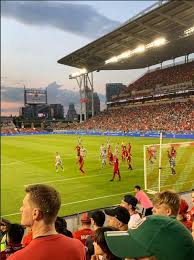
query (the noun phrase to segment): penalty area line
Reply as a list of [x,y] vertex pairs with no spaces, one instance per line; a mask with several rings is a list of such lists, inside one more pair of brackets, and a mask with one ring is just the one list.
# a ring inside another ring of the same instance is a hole
[[[101,173],[95,175],[87,176],[88,175],[84,176],[69,178],[67,178],[55,180],[48,181],[44,182],[40,182],[36,183],[25,184],[24,187],[26,187],[30,185],[43,184],[53,183],[57,182],[68,181],[79,179],[83,178],[81,179],[89,178],[98,177],[107,175],[111,175],[111,171],[110,173],[101,174]],[[142,170],[144,169],[138,168],[140,169],[134,169],[137,171]],[[130,172],[129,173],[131,172],[129,171],[122,171],[122,173]]]

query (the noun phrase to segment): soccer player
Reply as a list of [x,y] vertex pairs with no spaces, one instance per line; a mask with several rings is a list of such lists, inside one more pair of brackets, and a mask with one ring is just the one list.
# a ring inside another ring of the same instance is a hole
[[121,178],[119,166],[119,161],[117,156],[114,156],[113,165],[113,175],[111,180],[109,181],[114,181],[115,176],[118,175],[119,179],[120,182]]
[[115,147],[115,153],[118,157],[119,153],[119,143],[117,143]]
[[168,150],[168,157],[171,170],[172,175],[175,175],[176,174],[175,167],[175,156],[174,158]]
[[82,175],[85,175],[86,174],[83,168],[84,163],[84,159],[82,155],[81,155],[79,156],[78,157],[79,169],[82,173]]
[[110,166],[111,165],[113,164],[114,157],[112,152],[110,148],[108,151],[108,157]]
[[57,173],[60,166],[63,172],[64,170],[62,162],[61,157],[58,152],[56,152],[55,161],[55,162],[56,171]]
[[103,169],[106,165],[106,158],[107,156],[105,148],[101,153],[101,159],[102,167]]
[[176,158],[176,151],[174,147],[172,145],[170,153],[171,157]]
[[85,157],[87,153],[87,150],[82,146],[80,150],[80,155],[83,157]]
[[76,149],[77,152],[77,156],[80,156],[80,152],[81,148],[79,144],[78,144],[75,149]]
[[150,146],[149,148],[148,146],[147,151],[148,155],[148,159],[151,164],[153,164],[153,156],[154,158],[153,152]]
[[131,163],[132,157],[131,153],[127,152],[127,157],[128,169],[133,170]]
[[101,144],[100,149],[100,157],[104,152],[105,148],[104,144]]
[[130,155],[131,153],[131,151],[132,147],[130,143],[128,143],[127,151]]
[[122,161],[125,161],[127,156],[126,157],[127,153],[127,150],[125,145],[123,145],[122,147],[122,151],[121,158],[122,156]]
[[150,147],[153,157],[153,159],[156,160],[156,153],[157,151],[155,143],[151,148]]

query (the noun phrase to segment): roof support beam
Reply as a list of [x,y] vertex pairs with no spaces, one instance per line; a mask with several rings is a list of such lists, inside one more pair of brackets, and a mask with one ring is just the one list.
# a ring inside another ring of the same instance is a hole
[[139,21],[132,21],[135,23],[142,26],[142,27],[146,28],[151,31],[156,33],[165,35],[166,33],[162,31],[157,29],[152,25],[148,25],[143,23]]
[[167,15],[163,13],[159,12],[156,11],[157,14],[163,17],[169,19],[167,20],[173,21],[173,22],[183,26],[186,27],[190,26],[186,23],[182,21],[181,20],[171,16]]
[[194,2],[192,1],[183,1],[184,3],[191,7],[194,7]]

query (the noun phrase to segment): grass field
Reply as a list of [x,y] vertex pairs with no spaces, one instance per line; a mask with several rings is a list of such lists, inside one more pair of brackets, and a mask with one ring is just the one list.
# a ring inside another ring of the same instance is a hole
[[[112,175],[112,167],[108,165],[103,169],[101,169],[101,162],[99,158],[99,149],[101,143],[106,143],[106,137],[86,136],[82,137],[83,143],[88,152],[85,161],[84,167],[86,171],[87,175],[82,177],[78,169],[75,147],[77,144],[77,136],[57,135],[33,135],[31,136],[23,136],[1,137],[1,215],[13,221],[19,221],[20,217],[19,211],[24,195],[24,186],[29,184],[40,183],[46,183],[53,186],[60,192],[62,199],[62,203],[60,215],[67,215],[84,211],[113,205],[119,203],[122,195],[133,191],[134,185],[143,185],[144,181],[143,166],[143,145],[148,144],[159,143],[159,140],[155,138],[110,137],[110,144],[114,147],[117,142],[131,142],[133,159],[132,163],[135,170],[129,171],[126,164],[121,162],[120,167],[122,178],[120,182],[116,180],[113,182],[109,182]],[[185,190],[191,189],[193,185],[194,175],[194,170],[192,166],[184,179],[185,184],[181,187]],[[64,168],[64,172],[60,171],[56,174],[55,167],[55,154],[56,150],[60,153],[63,160]],[[184,173],[172,177],[175,178],[169,182],[173,185],[183,177]],[[165,139],[164,143],[188,141],[190,140],[185,140]],[[190,151],[187,157],[192,158],[193,155]],[[170,178],[167,178],[168,183]]]

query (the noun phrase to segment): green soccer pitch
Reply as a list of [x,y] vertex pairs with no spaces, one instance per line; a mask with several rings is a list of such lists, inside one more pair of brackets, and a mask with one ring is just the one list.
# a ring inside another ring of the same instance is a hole
[[[101,167],[101,161],[99,157],[100,151],[100,146],[103,142],[105,145],[108,137],[89,136],[85,136],[81,137],[83,146],[87,149],[87,155],[85,159],[84,169],[86,170],[86,176],[82,176],[79,172],[75,148],[77,144],[78,136],[66,135],[33,135],[29,136],[21,136],[1,137],[1,215],[10,220],[19,222],[20,218],[19,210],[24,196],[25,185],[39,183],[43,183],[48,184],[54,187],[60,192],[62,200],[62,204],[59,215],[63,216],[94,209],[114,205],[119,203],[123,195],[127,193],[133,193],[135,184],[144,187],[143,154],[143,145],[157,143],[159,143],[159,139],[155,138],[114,137],[109,137],[111,146],[115,147],[116,143],[124,141],[126,145],[129,141],[132,145],[132,165],[135,170],[129,171],[126,163],[120,161],[120,172],[123,179],[119,182],[116,178],[114,182],[110,182],[112,175],[112,166],[108,165],[103,169]],[[56,174],[55,167],[55,152],[59,152],[63,161],[64,169],[64,173],[60,170]],[[188,175],[185,186],[184,187],[185,191],[192,189],[193,171],[193,167]],[[190,141],[181,139],[164,139],[164,143]],[[176,178],[181,178],[180,174],[174,177],[173,182],[176,182]]]

